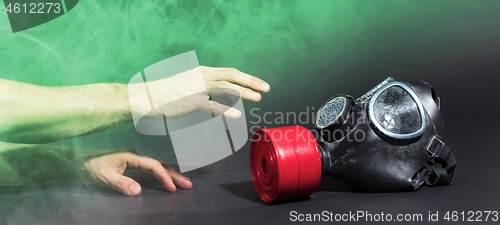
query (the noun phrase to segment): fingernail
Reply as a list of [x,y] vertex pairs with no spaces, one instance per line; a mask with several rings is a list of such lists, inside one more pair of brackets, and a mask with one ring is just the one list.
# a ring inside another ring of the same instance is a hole
[[187,180],[189,181],[191,180],[187,177],[183,177]]
[[129,192],[131,195],[135,195],[139,193],[140,189],[140,186],[136,183],[135,183],[131,185]]
[[254,92],[254,94],[253,94],[255,99],[259,99],[261,95],[258,93]]
[[262,82],[262,87],[266,90],[268,90],[270,87],[270,85],[265,82]]
[[227,116],[237,118],[242,115],[241,114],[238,110],[237,110],[233,108],[230,109],[225,112],[226,117]]

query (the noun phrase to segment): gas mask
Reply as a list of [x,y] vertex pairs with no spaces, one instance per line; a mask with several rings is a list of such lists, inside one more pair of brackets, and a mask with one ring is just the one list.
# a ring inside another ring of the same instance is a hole
[[340,181],[369,192],[391,192],[417,190],[424,185],[433,186],[453,183],[457,162],[451,150],[443,141],[444,123],[440,110],[440,99],[430,85],[422,81],[398,82],[390,77],[356,100],[348,95],[336,95],[323,104],[316,114],[315,125],[318,136],[318,142],[310,131],[301,126],[295,126],[257,130],[253,137],[250,159],[253,181],[258,193],[263,200],[268,202],[307,197],[316,191],[322,176],[328,175]]

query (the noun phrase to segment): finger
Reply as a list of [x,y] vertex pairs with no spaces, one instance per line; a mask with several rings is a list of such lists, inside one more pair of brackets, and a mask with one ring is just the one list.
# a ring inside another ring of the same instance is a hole
[[189,178],[184,176],[168,165],[163,163],[162,164],[167,171],[170,175],[175,184],[176,184],[180,187],[185,189],[189,189],[193,187],[192,183]]
[[110,186],[114,188],[122,193],[126,195],[132,196],[136,196],[140,194],[141,192],[141,186],[137,182],[130,178],[122,175],[113,170],[109,170],[105,176],[106,177],[108,186]]
[[208,72],[203,73],[206,74],[214,81],[220,80],[224,80],[246,87],[250,88],[256,91],[267,93],[270,89],[270,85],[262,80],[258,78],[242,72],[236,69],[232,68],[213,68],[209,69],[204,69]]
[[142,156],[130,155],[127,160],[129,166],[142,169],[149,172],[153,173],[155,176],[162,184],[168,191],[175,192],[176,188],[174,184],[172,179],[169,174],[163,167],[160,162],[151,158]]
[[227,94],[240,97],[243,99],[252,101],[257,102],[261,100],[261,96],[259,93],[248,88],[242,87],[238,85],[231,83],[227,81],[215,81],[207,84],[207,88],[209,88],[211,94],[219,95],[222,94]]
[[238,118],[240,117],[242,113],[237,109],[221,104],[215,101],[206,101],[206,103],[202,106],[204,110],[212,112],[216,115],[221,115],[222,113],[225,117],[230,118]]

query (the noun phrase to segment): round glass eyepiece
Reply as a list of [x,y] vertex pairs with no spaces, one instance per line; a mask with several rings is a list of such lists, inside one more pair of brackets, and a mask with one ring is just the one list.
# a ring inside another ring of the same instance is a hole
[[393,133],[400,134],[409,134],[417,131],[421,128],[422,124],[421,116],[420,115],[417,104],[407,91],[398,86],[392,86],[382,92],[376,100],[373,106],[375,118],[384,129]]
[[386,136],[397,139],[411,139],[419,136],[423,133],[426,124],[425,113],[422,103],[414,91],[404,83],[395,81],[389,83],[377,91],[371,99],[368,108],[369,116],[372,124],[375,130],[379,131]]

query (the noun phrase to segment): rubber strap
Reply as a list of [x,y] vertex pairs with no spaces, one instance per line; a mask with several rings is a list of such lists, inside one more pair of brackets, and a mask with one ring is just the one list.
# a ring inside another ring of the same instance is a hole
[[426,167],[427,171],[426,175],[424,179],[426,184],[430,186],[435,186],[448,184],[452,184],[456,173],[456,167],[458,163],[452,152],[451,148],[444,144],[440,145],[432,145],[432,143],[435,139],[434,136],[429,145],[431,152],[439,152],[439,154],[431,154],[431,159],[427,163]]

